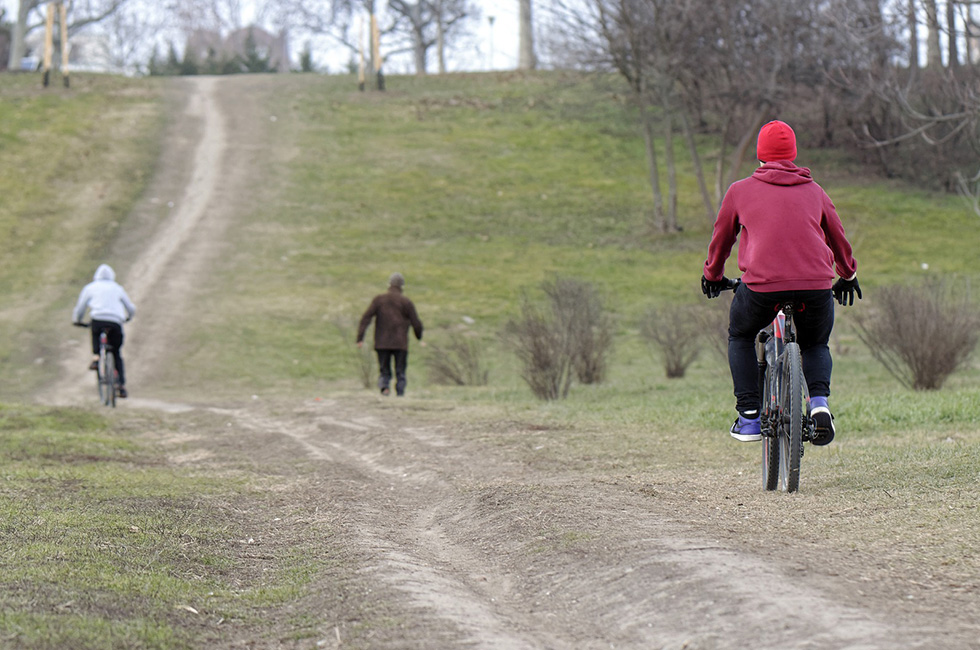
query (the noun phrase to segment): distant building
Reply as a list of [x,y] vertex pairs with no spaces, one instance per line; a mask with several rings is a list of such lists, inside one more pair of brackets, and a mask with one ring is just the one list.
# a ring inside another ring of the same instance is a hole
[[259,56],[269,61],[270,68],[278,72],[290,72],[290,65],[287,36],[285,30],[277,36],[255,25],[232,31],[227,37],[222,37],[220,33],[209,30],[195,30],[188,38],[185,48],[185,59],[189,54],[199,63],[210,59],[229,60],[246,57],[247,45],[250,33]]

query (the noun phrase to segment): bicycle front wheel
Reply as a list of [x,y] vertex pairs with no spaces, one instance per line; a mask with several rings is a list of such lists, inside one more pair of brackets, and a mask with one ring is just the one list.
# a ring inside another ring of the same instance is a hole
[[780,486],[783,491],[794,492],[798,490],[803,449],[804,394],[805,388],[800,349],[797,343],[788,343],[785,349],[780,380],[779,412],[779,470]]
[[[775,380],[773,367],[767,365],[761,388],[762,401],[763,449],[763,485],[765,490],[770,491],[775,490],[779,484],[779,451],[778,426],[773,427],[774,418],[772,416],[773,410],[779,411],[772,406],[774,402],[778,404],[778,385]],[[774,391],[776,399],[772,400]]]

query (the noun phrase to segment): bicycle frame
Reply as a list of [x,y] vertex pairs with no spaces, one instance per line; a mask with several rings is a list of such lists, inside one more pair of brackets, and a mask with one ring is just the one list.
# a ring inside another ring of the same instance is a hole
[[[785,353],[786,344],[797,341],[793,318],[796,308],[793,302],[786,302],[781,304],[771,324],[759,332],[755,339],[757,358],[760,369],[760,389],[769,395],[770,399],[768,404],[762,404],[764,415],[768,414],[773,416],[778,409],[775,401],[778,397],[778,391],[770,390],[765,392],[763,382],[769,379],[777,380],[774,372],[770,378],[765,377],[766,368],[776,370]],[[770,426],[767,431],[767,425],[774,424],[764,417],[762,422],[763,436],[775,436],[775,429]]]

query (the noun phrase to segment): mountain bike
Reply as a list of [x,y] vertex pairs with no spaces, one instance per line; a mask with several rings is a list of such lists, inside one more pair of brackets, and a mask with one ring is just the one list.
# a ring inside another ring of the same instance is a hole
[[[802,355],[797,341],[793,317],[800,306],[791,301],[784,301],[779,306],[772,323],[756,335],[755,346],[760,378],[761,411],[760,420],[763,445],[763,485],[766,490],[775,490],[778,486],[782,491],[795,492],[799,488],[803,443],[813,440],[814,426],[809,414],[809,394],[802,366]],[[732,280],[728,288],[736,292],[740,281]]]
[[[107,332],[102,330],[99,335],[99,357],[97,365],[97,385],[100,402],[107,407],[115,407],[119,392],[118,375],[114,348],[108,342]],[[91,323],[76,323],[77,326],[86,328],[90,327]]]

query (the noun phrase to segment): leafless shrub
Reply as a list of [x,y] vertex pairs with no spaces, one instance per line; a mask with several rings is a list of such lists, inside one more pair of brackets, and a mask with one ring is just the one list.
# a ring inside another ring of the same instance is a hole
[[730,308],[733,297],[732,292],[723,292],[721,296],[711,301],[707,307],[698,307],[695,320],[703,335],[703,342],[711,349],[721,356],[727,363],[728,355],[728,333]]
[[483,365],[480,343],[464,332],[455,331],[448,335],[446,344],[442,346],[430,343],[427,361],[431,380],[436,384],[465,386],[487,386],[489,372]]
[[955,298],[945,284],[933,283],[921,287],[895,286],[879,289],[874,298],[874,309],[854,313],[857,335],[869,348],[872,355],[903,385],[914,390],[935,390],[941,388],[950,375],[963,366],[969,359],[977,344],[980,331],[980,317],[967,300]]
[[375,359],[372,348],[366,345],[359,349],[354,342],[356,337],[356,328],[349,319],[337,319],[332,323],[345,344],[350,362],[364,388],[373,388],[375,381]]
[[506,332],[522,365],[522,376],[536,397],[546,400],[555,400],[567,397],[572,377],[572,359],[569,353],[566,335],[549,319],[525,297],[521,307],[521,316],[507,324]]
[[684,376],[687,369],[699,355],[702,348],[702,329],[699,325],[699,309],[692,305],[680,305],[682,306],[654,307],[649,309],[642,320],[640,328],[641,337],[648,345],[659,350],[664,362],[667,378],[679,378]]
[[608,367],[608,356],[612,347],[612,325],[609,317],[605,314],[601,299],[592,285],[577,280],[559,277],[544,286],[545,293],[549,297],[557,323],[567,332],[576,379],[584,384],[597,384],[604,381]]
[[587,283],[567,278],[557,278],[543,286],[549,304],[546,310],[536,306],[525,296],[522,302],[521,317],[508,323],[506,332],[522,365],[522,376],[537,397],[548,401],[567,397],[573,377],[584,383],[597,383],[603,379],[612,342],[612,330],[610,321],[603,313],[601,301],[593,287]]

